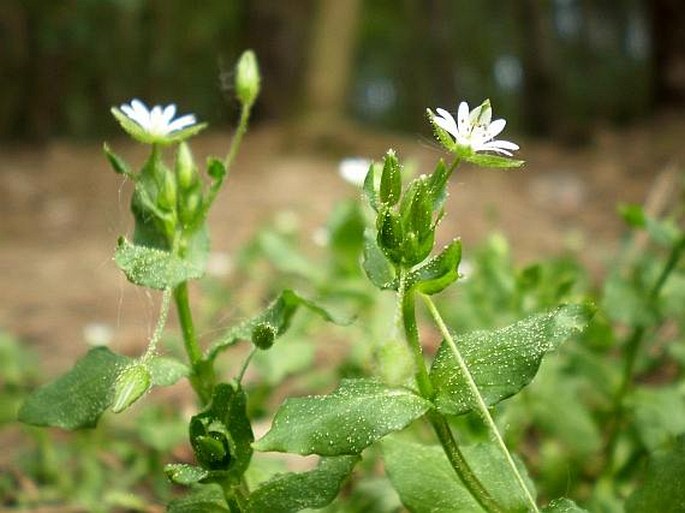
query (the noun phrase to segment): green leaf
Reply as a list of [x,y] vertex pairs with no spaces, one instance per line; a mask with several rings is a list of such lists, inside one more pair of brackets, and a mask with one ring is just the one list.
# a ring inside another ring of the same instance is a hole
[[[440,446],[424,445],[403,439],[399,436],[390,436],[383,440],[382,447],[386,470],[404,505],[414,513],[434,513],[479,512],[485,511],[475,500],[459,479]],[[495,445],[460,446],[470,467],[492,496],[508,512],[528,512],[527,503],[509,468]],[[519,464],[520,468],[525,477],[525,469]]]
[[103,145],[103,149],[108,160],[113,169],[116,173],[121,174],[128,177],[133,177],[134,175],[125,161],[111,150],[106,143]]
[[130,282],[138,285],[161,290],[171,287],[172,288],[187,280],[200,278],[204,273],[203,267],[169,252],[154,248],[132,244],[122,236],[119,242],[114,258],[118,266],[125,274]]
[[192,417],[189,428],[190,440],[198,462],[206,469],[213,471],[225,471],[225,475],[215,474],[225,480],[227,476],[238,481],[249,465],[252,454],[252,444],[254,437],[249,419],[246,412],[246,396],[239,384],[235,383],[228,384],[222,383],[215,386],[211,402],[205,411]]
[[443,290],[452,283],[458,279],[459,275],[458,270],[458,266],[461,260],[461,240],[455,239],[441,251],[441,253],[433,257],[411,272],[408,277],[408,288],[414,288],[421,293],[430,295],[435,294]]
[[376,192],[376,167],[373,162],[370,166],[362,186],[362,190],[366,198],[373,210],[377,212],[379,207],[379,200],[378,196]]
[[181,379],[190,375],[190,371],[189,367],[175,358],[160,356],[156,356],[147,361],[146,365],[151,375],[152,383],[155,386],[171,386]]
[[164,467],[164,471],[167,477],[171,482],[182,485],[187,486],[198,483],[204,479],[209,475],[209,471],[196,466],[185,464],[169,464]]
[[195,488],[185,497],[171,501],[167,508],[167,513],[230,513],[225,500],[223,492],[220,486],[213,484],[209,485],[202,485]]
[[364,237],[363,260],[363,267],[368,277],[375,286],[382,290],[390,289],[395,291],[398,287],[398,283],[393,266],[385,256],[377,244],[376,237],[372,230],[366,230]]
[[367,379],[343,380],[339,388],[329,395],[287,399],[276,414],[270,431],[253,445],[258,451],[276,451],[329,456],[358,454],[364,449],[391,432],[401,430],[414,420],[422,416],[432,405],[409,389],[388,386],[378,381]]
[[94,427],[102,413],[111,405],[114,398],[114,384],[121,370],[125,369],[130,359],[112,352],[103,346],[91,350],[78,361],[73,369],[55,381],[40,388],[32,393],[26,400],[19,411],[18,418],[21,422],[34,425],[60,427],[69,430]]
[[526,161],[493,155],[485,154],[475,154],[465,157],[467,161],[478,166],[488,168],[517,168],[524,165]]
[[[545,354],[555,349],[567,339],[582,332],[593,315],[593,309],[586,305],[564,305],[547,312],[531,316],[507,327],[491,331],[480,331],[454,338],[486,404],[492,405],[515,394],[532,381]],[[464,376],[461,374],[449,345],[443,341],[433,363],[430,376],[436,392],[435,403],[441,413],[458,415],[469,412],[473,407],[473,400]]]
[[229,330],[226,336],[213,344],[205,359],[212,361],[224,349],[232,345],[239,340],[251,340],[256,327],[260,325],[266,325],[274,328],[276,339],[284,334],[289,327],[293,316],[299,308],[303,307],[318,315],[325,320],[335,324],[344,325],[349,324],[352,320],[333,314],[312,300],[308,299],[287,288],[261,313]]
[[565,498],[560,498],[554,500],[548,504],[544,509],[543,507],[542,513],[588,513],[587,510],[581,508],[576,505],[572,500]]
[[626,513],[677,513],[685,511],[685,435],[681,435],[671,447],[654,452],[651,456],[644,483],[628,499],[626,503]]
[[300,511],[306,508],[321,508],[332,502],[339,492],[340,488],[351,472],[354,466],[359,460],[359,456],[339,456],[341,457],[322,458],[318,466],[313,470],[301,473],[290,473],[278,475],[261,485],[251,493],[247,513],[292,513]]

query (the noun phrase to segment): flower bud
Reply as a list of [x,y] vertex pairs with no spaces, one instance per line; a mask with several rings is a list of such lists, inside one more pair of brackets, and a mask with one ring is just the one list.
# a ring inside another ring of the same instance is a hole
[[178,147],[175,165],[175,170],[178,186],[183,190],[187,190],[191,188],[198,179],[198,172],[192,154],[188,145],[186,142],[181,142]]
[[202,195],[201,188],[198,187],[183,194],[179,206],[179,216],[182,224],[186,226],[194,223],[196,217],[200,212],[203,200]]
[[175,178],[168,169],[161,175],[161,182],[157,199],[157,203],[160,208],[167,211],[175,210],[177,198],[177,187]]
[[402,225],[399,218],[390,211],[386,210],[379,214],[377,222],[378,233],[377,240],[379,246],[387,257],[396,264],[401,261],[401,249],[403,237]]
[[235,84],[237,97],[242,104],[251,106],[255,102],[260,90],[260,83],[261,79],[258,65],[256,57],[252,50],[248,50],[243,53],[238,62],[236,68],[236,79]]
[[126,409],[136,401],[150,388],[151,378],[149,371],[143,364],[137,363],[126,368],[118,377],[114,386],[114,398],[112,406],[112,412],[118,413]]
[[277,335],[277,331],[275,327],[267,323],[263,322],[256,325],[253,329],[251,339],[254,345],[258,348],[263,350],[267,350],[272,347],[273,344]]
[[402,187],[399,162],[393,150],[389,150],[384,160],[384,164],[380,184],[380,198],[381,202],[393,206],[399,201]]

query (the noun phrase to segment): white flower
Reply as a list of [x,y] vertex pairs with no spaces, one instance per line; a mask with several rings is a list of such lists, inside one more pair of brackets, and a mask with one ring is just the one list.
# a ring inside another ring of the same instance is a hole
[[194,115],[188,114],[173,120],[176,113],[176,104],[171,104],[164,107],[156,105],[150,111],[143,102],[137,99],[133,99],[130,104],[122,104],[120,110],[130,119],[136,123],[150,136],[154,138],[165,138],[172,133],[196,124],[197,122]]
[[512,157],[512,151],[518,150],[519,146],[511,141],[493,139],[502,132],[506,124],[505,119],[497,119],[491,122],[492,110],[488,99],[484,103],[470,111],[467,102],[460,102],[457,114],[457,120],[447,111],[441,108],[436,109],[436,114],[431,113],[432,120],[438,126],[450,134],[455,140],[458,147],[467,148],[473,152],[490,151]]
[[361,187],[365,180],[367,174],[371,165],[371,161],[367,159],[359,157],[353,157],[351,158],[346,158],[340,161],[339,166],[339,173],[342,178],[348,182],[356,186]]

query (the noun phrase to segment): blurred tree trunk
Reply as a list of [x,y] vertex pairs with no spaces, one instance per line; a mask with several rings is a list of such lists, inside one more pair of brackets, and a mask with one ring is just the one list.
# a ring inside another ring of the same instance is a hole
[[551,45],[552,38],[550,33],[549,22],[550,17],[544,5],[536,0],[518,0],[516,9],[519,25],[525,32],[520,39],[522,47],[523,85],[522,93],[523,115],[527,128],[533,135],[548,135],[552,129],[557,128],[552,125],[553,118],[550,114],[553,110],[553,94],[554,84],[552,64]]
[[685,6],[682,0],[651,0],[646,3],[651,14],[652,34],[652,45],[654,68],[654,100],[657,105],[685,105]]
[[309,45],[309,59],[304,86],[304,105],[305,125],[314,132],[325,133],[335,132],[337,126],[343,123],[348,90],[351,78],[361,0],[318,0],[315,22]]

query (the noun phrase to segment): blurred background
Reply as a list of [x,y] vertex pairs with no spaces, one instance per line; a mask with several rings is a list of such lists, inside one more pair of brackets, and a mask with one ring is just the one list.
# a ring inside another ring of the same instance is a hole
[[237,109],[230,104],[233,63],[244,48],[255,48],[261,62],[265,84],[258,108],[258,120],[295,121],[314,117],[313,129],[346,119],[378,127],[412,132],[425,128],[424,109],[430,105],[455,106],[458,97],[477,102],[488,96],[513,127],[530,134],[552,136],[573,142],[586,140],[597,126],[636,122],[658,109],[682,104],[685,98],[685,12],[679,0],[408,0],[298,0],[290,2],[267,0],[204,0],[200,5],[180,0],[2,0],[0,10],[0,139],[40,141],[55,136],[96,139],[117,129],[103,111],[136,95],[153,103],[179,102],[182,111],[192,111],[215,126],[225,125]]

